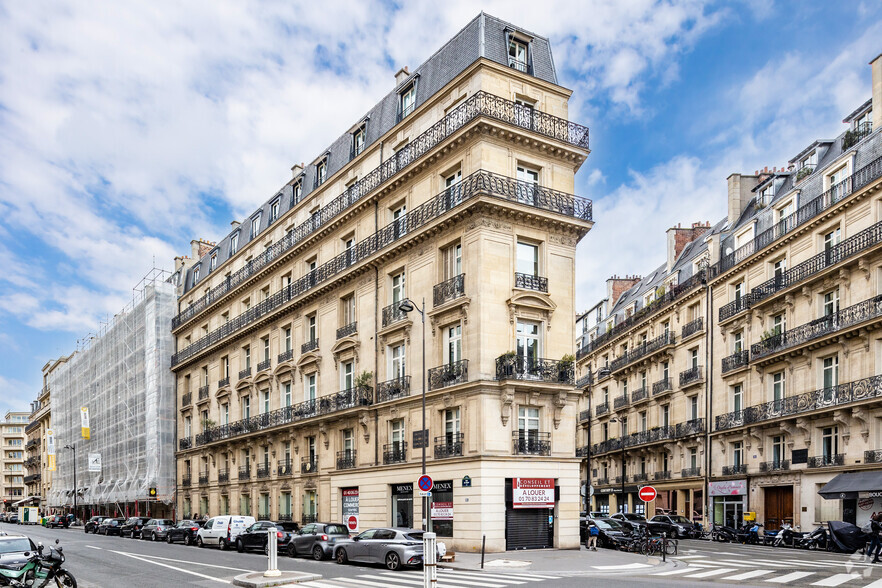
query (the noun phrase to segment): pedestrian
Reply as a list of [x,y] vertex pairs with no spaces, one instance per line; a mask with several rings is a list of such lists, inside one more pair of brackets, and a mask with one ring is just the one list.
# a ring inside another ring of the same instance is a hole
[[586,548],[590,550],[597,551],[597,541],[599,534],[599,529],[594,521],[588,521],[588,539],[587,543]]
[[882,519],[882,513],[874,513],[870,519],[870,533],[871,537],[869,545],[866,552],[867,556],[874,555],[874,558],[871,563],[879,563],[880,550],[882,550],[882,524],[880,524],[880,519]]

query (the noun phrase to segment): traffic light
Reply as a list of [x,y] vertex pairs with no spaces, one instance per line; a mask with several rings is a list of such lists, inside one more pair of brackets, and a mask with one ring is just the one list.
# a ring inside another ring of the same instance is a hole
[[154,498],[157,496],[157,491],[155,487],[151,487],[148,492],[149,496],[149,497]]

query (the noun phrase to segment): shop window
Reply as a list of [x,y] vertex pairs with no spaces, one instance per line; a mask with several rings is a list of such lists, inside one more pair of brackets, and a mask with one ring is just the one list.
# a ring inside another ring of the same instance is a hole
[[451,480],[435,481],[432,493],[431,515],[432,521],[432,530],[440,537],[453,537],[454,512],[453,491],[453,484]]
[[399,527],[411,527],[413,523],[413,483],[404,483],[400,484],[391,484],[392,494],[391,525]]

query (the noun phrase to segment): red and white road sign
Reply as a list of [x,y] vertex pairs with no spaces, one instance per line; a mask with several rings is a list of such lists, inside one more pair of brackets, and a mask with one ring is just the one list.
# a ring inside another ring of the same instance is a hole
[[349,532],[354,532],[358,530],[359,524],[358,516],[354,515],[350,515],[346,521]]
[[655,488],[651,486],[645,486],[640,489],[638,495],[641,500],[645,502],[650,502],[655,500],[657,496],[657,492]]
[[431,491],[433,488],[433,480],[430,476],[423,474],[418,480],[418,486],[422,491],[427,492]]

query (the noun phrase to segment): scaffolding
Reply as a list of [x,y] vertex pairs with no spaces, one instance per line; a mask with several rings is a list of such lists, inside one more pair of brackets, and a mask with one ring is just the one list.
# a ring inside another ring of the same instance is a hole
[[[76,460],[77,502],[84,514],[100,510],[106,514],[127,515],[133,505],[154,503],[173,504],[175,487],[175,391],[170,359],[174,351],[174,341],[169,327],[176,308],[175,286],[168,282],[168,272],[154,269],[134,288],[132,302],[94,334],[78,341],[76,354],[49,375],[52,394],[52,418],[57,450],[56,468],[46,505],[56,509],[74,506],[74,455]],[[89,410],[90,438],[85,440],[81,434],[81,407]],[[89,454],[100,454],[101,472],[89,472]],[[156,488],[156,496],[149,496],[152,488]]]

